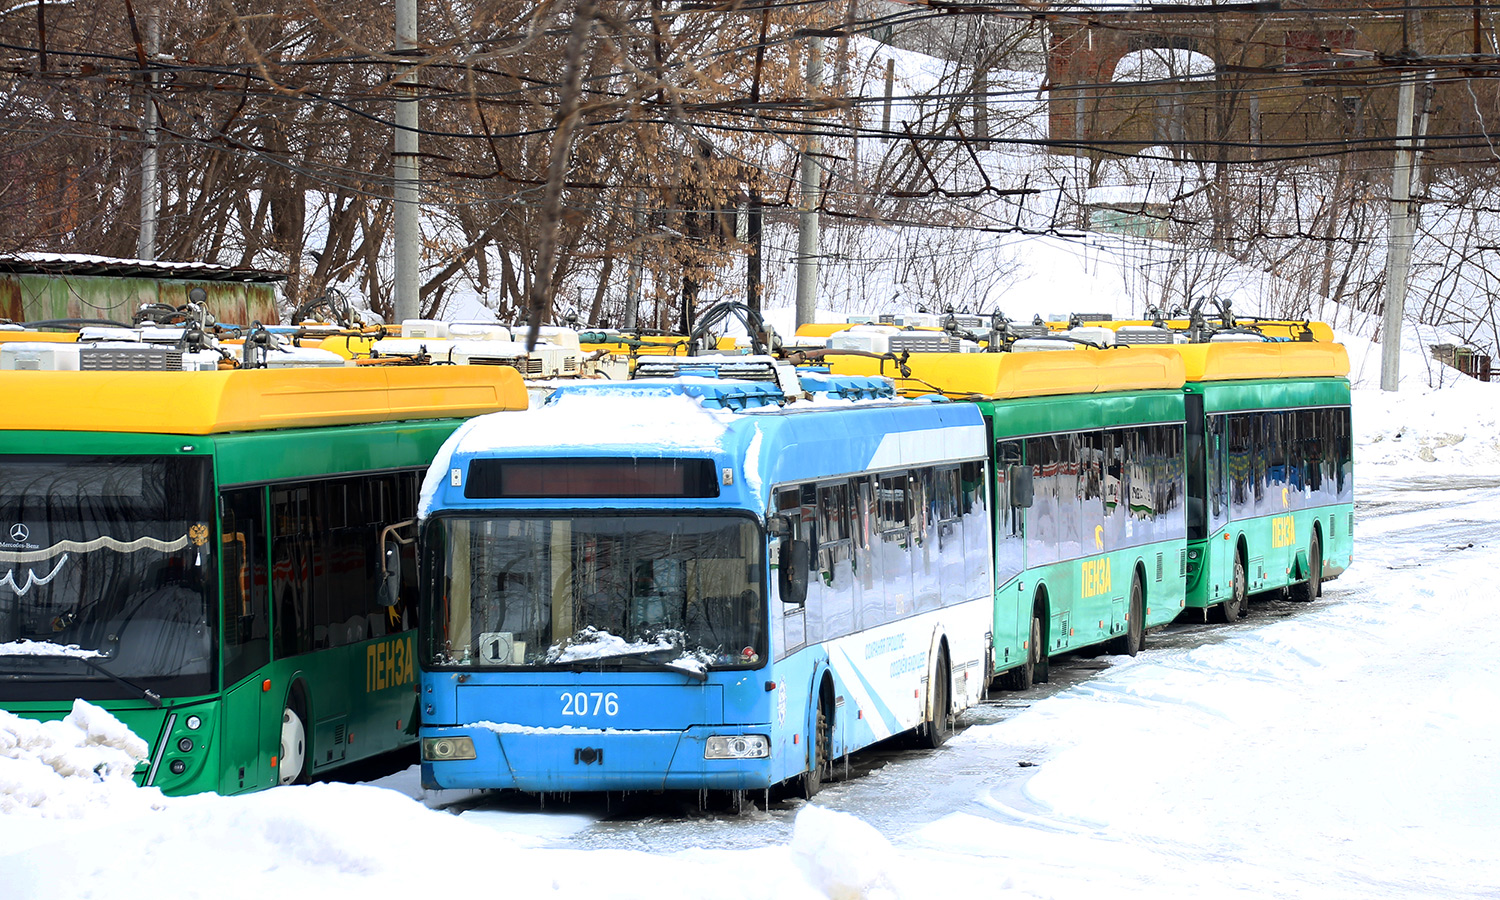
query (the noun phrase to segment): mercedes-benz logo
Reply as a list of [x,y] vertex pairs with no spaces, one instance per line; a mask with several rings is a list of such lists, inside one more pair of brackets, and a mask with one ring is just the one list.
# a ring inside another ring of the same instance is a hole
[[29,529],[24,523],[16,523],[11,528],[9,533],[12,540],[18,543],[22,543],[28,540],[29,536]]

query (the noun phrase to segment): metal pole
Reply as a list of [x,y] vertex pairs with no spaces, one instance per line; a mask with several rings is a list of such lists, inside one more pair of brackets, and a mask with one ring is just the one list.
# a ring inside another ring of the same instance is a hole
[[142,74],[144,85],[144,144],[141,175],[141,192],[140,225],[137,254],[141,260],[156,260],[156,241],[159,213],[158,148],[157,140],[158,120],[152,92],[153,77],[149,68],[159,54],[158,18],[153,14],[146,17],[145,28],[147,68]]
[[[395,113],[394,156],[394,308],[396,321],[420,317],[420,224],[418,159],[419,143],[419,112],[415,72],[411,67],[396,82],[397,99]],[[417,0],[396,0],[396,54],[414,63],[412,51],[417,47]]]
[[1413,239],[1411,188],[1413,153],[1412,137],[1415,100],[1416,74],[1408,69],[1402,76],[1398,86],[1398,108],[1396,126],[1398,138],[1394,161],[1386,282],[1386,296],[1381,337],[1381,388],[1387,391],[1397,391],[1399,384],[1399,362],[1402,323]]
[[[809,126],[801,163],[800,206],[797,269],[796,322],[797,327],[815,322],[819,247],[819,217],[821,140],[816,132],[817,120],[809,113]],[[823,37],[810,37],[806,73],[808,100],[819,100],[823,69]]]

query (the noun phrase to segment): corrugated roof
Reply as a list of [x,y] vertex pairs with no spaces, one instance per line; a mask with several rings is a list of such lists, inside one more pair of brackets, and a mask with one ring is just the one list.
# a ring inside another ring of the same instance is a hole
[[199,262],[183,262],[118,258],[82,254],[25,252],[0,254],[0,274],[36,274],[173,279],[207,281],[271,283],[285,281],[286,275],[282,273]]

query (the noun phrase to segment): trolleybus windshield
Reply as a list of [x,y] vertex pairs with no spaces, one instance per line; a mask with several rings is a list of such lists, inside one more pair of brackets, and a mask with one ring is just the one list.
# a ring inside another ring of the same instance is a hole
[[425,532],[430,603],[425,664],[432,666],[583,668],[674,666],[689,669],[756,666],[765,658],[764,532],[751,517],[716,514],[536,514],[502,517],[437,517]]
[[210,463],[206,457],[114,456],[6,456],[0,466],[0,693],[23,699],[71,698],[106,699],[128,696],[132,690],[179,694],[211,690],[213,664],[209,599],[214,581]]

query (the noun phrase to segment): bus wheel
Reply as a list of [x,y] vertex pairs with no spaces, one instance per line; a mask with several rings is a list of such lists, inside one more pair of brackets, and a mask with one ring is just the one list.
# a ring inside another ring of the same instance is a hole
[[1041,659],[1043,655],[1042,640],[1042,625],[1039,611],[1033,610],[1031,618],[1029,637],[1027,644],[1025,661],[1019,666],[1006,673],[1006,686],[1013,690],[1022,691],[1030,689],[1036,681],[1044,681],[1046,678],[1037,679],[1038,669],[1042,664]]
[[921,744],[930,749],[936,749],[944,744],[951,732],[951,672],[945,650],[939,656],[935,683],[931,685],[929,698],[932,712],[930,717],[923,727],[920,737]]
[[1306,602],[1314,600],[1321,596],[1321,581],[1322,559],[1319,536],[1315,530],[1312,536],[1308,551],[1308,565],[1309,571],[1306,581],[1291,586],[1291,599],[1298,601]]
[[821,787],[825,771],[829,769],[829,763],[831,744],[831,717],[820,690],[814,732],[810,739],[810,750],[809,769],[800,777],[800,793],[806,799],[810,799],[817,794]]
[[1243,552],[1237,549],[1234,562],[1231,590],[1231,596],[1218,606],[1212,608],[1211,612],[1215,621],[1233,623],[1248,612],[1248,602],[1247,575]]
[[306,730],[298,701],[293,697],[283,711],[278,768],[278,783],[282,785],[301,783],[308,783],[307,772],[309,768],[306,749]]
[[1133,577],[1128,610],[1127,629],[1125,633],[1111,641],[1109,649],[1114,654],[1134,657],[1145,646],[1144,607],[1144,594],[1139,577]]

